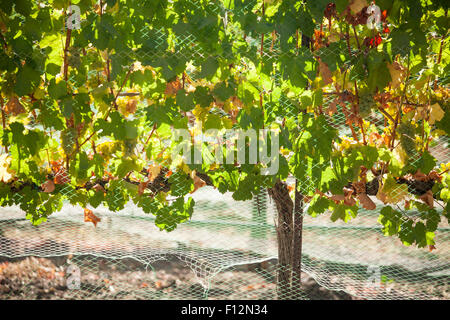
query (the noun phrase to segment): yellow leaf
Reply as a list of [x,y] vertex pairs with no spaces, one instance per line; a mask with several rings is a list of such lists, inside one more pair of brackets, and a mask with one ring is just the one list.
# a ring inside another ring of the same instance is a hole
[[405,73],[405,68],[397,62],[394,61],[392,64],[388,63],[387,66],[389,70],[392,79],[391,83],[391,87],[395,89],[396,88],[400,86],[403,82],[403,78],[405,77],[406,71]]
[[439,121],[444,117],[445,113],[437,102],[431,106],[431,109],[429,121],[430,124],[434,124],[437,121]]
[[191,170],[187,164],[183,162],[177,167],[180,169],[185,173],[190,175],[192,171]]
[[108,60],[109,58],[109,54],[107,48],[106,50],[100,51],[100,53],[102,57],[104,60]]
[[150,182],[153,182],[155,179],[159,174],[161,170],[161,167],[158,165],[150,165],[148,172],[149,172],[148,179],[149,177]]
[[33,94],[34,98],[39,99],[43,99],[45,96],[45,91],[41,88],[37,87]]
[[110,13],[114,13],[118,11],[119,9],[119,1],[117,1],[114,6],[113,6],[109,8],[107,8],[107,12]]
[[207,116],[210,109],[211,108],[204,108],[197,105],[192,112],[198,121],[205,122],[206,116]]
[[221,119],[222,124],[224,128],[229,129],[231,129],[233,125],[233,121],[231,119],[227,118],[222,118],[224,119]]
[[9,182],[12,178],[12,173],[9,168],[9,165],[11,161],[11,158],[6,154],[4,154],[0,156],[0,180],[6,183]]
[[426,118],[427,113],[426,112],[426,108],[422,107],[417,107],[416,113],[414,117],[414,121],[418,121]]
[[406,184],[397,184],[394,178],[388,177],[385,181],[383,187],[378,191],[377,198],[385,203],[390,203],[395,204],[405,199],[409,195],[408,188]]
[[328,38],[328,39],[330,43],[340,41],[342,38],[340,34],[336,32],[332,31],[331,32]]

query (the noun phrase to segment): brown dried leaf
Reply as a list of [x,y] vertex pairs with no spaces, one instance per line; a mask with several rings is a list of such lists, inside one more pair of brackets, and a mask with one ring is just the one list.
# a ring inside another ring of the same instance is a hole
[[93,213],[91,209],[85,208],[84,211],[84,222],[92,222],[96,228],[97,223],[101,221],[101,219],[94,214]]
[[411,207],[411,201],[409,200],[405,200],[404,206],[405,210],[409,210]]
[[95,184],[92,189],[98,192],[100,191],[106,193],[106,191],[103,186],[99,184]]
[[429,121],[427,121],[431,124],[433,124],[437,121],[441,121],[444,116],[445,116],[445,112],[438,103],[434,103],[436,104],[431,105],[430,110],[431,108],[430,112]]
[[234,105],[238,108],[243,108],[244,106],[243,102],[237,97],[236,96],[232,96],[231,99],[230,99],[233,104]]
[[6,33],[7,32],[7,28],[5,24],[6,23],[0,22],[0,30],[2,33]]
[[412,176],[413,179],[419,181],[427,181],[429,180],[428,176],[421,172],[419,168],[416,173]]
[[179,79],[178,76],[174,81],[168,82],[166,85],[165,94],[169,96],[172,96],[177,94],[178,90],[182,89],[182,84]]
[[55,189],[55,182],[54,184],[53,180],[47,180],[46,182],[41,185],[41,187],[45,193],[50,193],[54,191]]
[[61,167],[57,172],[55,175],[54,183],[57,184],[65,184],[70,182],[70,178],[69,175],[64,167]]
[[195,170],[191,172],[191,177],[194,181],[194,190],[190,193],[193,193],[199,189],[200,188],[206,186],[206,182],[200,178],[196,175],[196,171]]
[[141,195],[142,195],[147,187],[148,183],[148,181],[146,182],[141,182],[138,187],[138,194]]
[[437,173],[437,172],[433,170],[429,173],[428,178],[431,180],[438,181],[440,184],[442,181],[442,176]]
[[374,145],[379,146],[383,144],[384,142],[384,140],[382,136],[376,132],[372,132],[369,136],[369,143]]
[[431,190],[429,190],[424,194],[419,197],[420,201],[421,200],[431,208],[434,208],[434,201],[433,194]]
[[334,114],[338,113],[337,107],[338,99],[340,98],[337,98],[335,99],[331,102],[326,110],[326,114],[327,112],[331,117]]
[[325,85],[327,85],[333,82],[332,78],[332,74],[327,64],[319,60],[319,72],[322,78]]
[[161,290],[163,286],[161,281],[156,281],[155,284],[156,289],[160,290],[160,288]]
[[26,111],[24,107],[23,107],[19,100],[16,96],[12,96],[14,97],[11,97],[6,105],[5,104],[4,110],[7,114],[11,114],[15,116],[19,114],[27,112]]
[[357,197],[363,207],[364,208],[368,210],[373,210],[376,208],[376,204],[371,200],[369,196],[368,196],[364,193],[359,193],[361,194],[357,194]]
[[333,195],[329,197],[329,199],[335,201],[336,203],[340,203],[340,202],[345,200],[345,196],[343,195]]
[[349,197],[345,197],[344,204],[348,206],[352,206],[356,204],[356,200],[352,197],[351,196]]
[[352,182],[353,187],[354,187],[357,194],[364,193],[365,195],[366,191],[366,183],[363,181]]
[[327,197],[327,195],[318,189],[316,187],[315,194],[318,194],[323,197]]
[[399,87],[401,83],[403,83],[405,75],[406,75],[406,70],[402,65],[395,61],[392,64],[388,63],[387,66],[389,70],[391,77],[392,81],[391,82],[391,87],[395,89],[395,88]]
[[135,99],[129,99],[126,105],[126,112],[132,114],[134,114],[136,112],[137,106],[137,100]]

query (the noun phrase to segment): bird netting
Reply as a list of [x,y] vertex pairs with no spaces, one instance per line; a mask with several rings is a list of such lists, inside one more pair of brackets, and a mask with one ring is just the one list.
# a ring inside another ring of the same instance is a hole
[[[277,271],[281,268],[277,263],[277,209],[264,188],[252,201],[235,201],[230,193],[221,194],[217,189],[207,186],[198,190],[191,196],[196,203],[192,217],[170,232],[161,231],[155,224],[155,216],[143,212],[141,208],[131,205],[116,213],[101,207],[92,210],[100,220],[96,225],[86,223],[82,208],[65,204],[60,212],[54,214],[39,226],[33,226],[18,207],[3,208],[0,218],[0,285],[2,298],[155,299],[285,299],[277,293]],[[403,245],[400,240],[384,236],[378,219],[379,210],[359,210],[357,219],[331,222],[331,211],[316,217],[309,216],[306,204],[303,226],[302,283],[295,284],[296,298],[313,299],[449,299],[450,227],[445,223],[436,230],[437,249],[431,250]],[[448,139],[440,139],[429,150],[442,164],[450,161]],[[338,128],[343,125],[343,119],[330,117],[328,121]],[[309,187],[306,179],[301,187],[306,192]],[[377,206],[382,208],[382,203],[376,200]]]
[[[274,219],[276,213],[269,199],[263,198],[258,206],[253,202],[237,202],[207,186],[194,195],[197,201],[193,218],[170,233],[160,231],[155,225],[154,218],[135,207],[129,207],[116,214],[100,208],[94,213],[102,219],[96,226],[85,223],[82,209],[68,205],[39,226],[32,226],[18,208],[4,208],[0,218],[0,294],[2,298],[12,298],[147,299],[276,299],[277,246]],[[450,239],[450,228],[446,226],[437,230],[438,249],[432,251],[404,246],[397,240],[383,236],[375,212],[360,212],[358,218],[347,223],[330,221],[329,214],[314,218],[304,215],[302,270],[306,273],[303,280],[305,288],[298,284],[298,290],[305,299],[338,298],[309,283],[315,281],[326,289],[346,292],[349,296],[371,299],[449,299],[449,271],[450,251],[447,244]]]
[[[301,276],[287,281],[280,281],[280,276],[294,272],[280,262],[280,234],[283,224],[275,193],[262,179],[257,186],[242,184],[240,192],[253,196],[252,200],[237,201],[235,193],[221,190],[199,172],[191,176],[172,170],[170,161],[159,161],[156,171],[146,171],[152,182],[144,186],[130,175],[117,179],[89,181],[80,186],[71,185],[71,173],[59,168],[54,170],[50,184],[13,186],[1,197],[23,206],[7,206],[0,211],[0,299],[9,299],[292,299],[450,299],[450,227],[443,217],[448,214],[428,176],[392,181],[388,195],[378,198],[386,171],[373,175],[373,184],[365,184],[372,210],[346,194],[339,196],[317,192],[318,181],[332,169],[327,162],[306,163],[302,172],[301,163],[293,165],[302,175],[289,175],[285,184],[305,196],[301,200]],[[140,86],[142,92],[118,90],[113,100],[105,102],[101,96],[114,86],[99,86],[90,92],[95,101],[89,106],[96,110],[117,101],[117,109],[128,118],[124,122],[117,112],[110,114],[121,125],[126,126],[145,117],[174,120],[173,111],[156,112],[158,105],[152,92],[163,93],[178,104],[195,104],[179,98],[177,92],[201,92],[194,99],[210,99],[198,87],[207,88],[206,82],[218,69],[217,59],[230,60],[235,73],[248,75],[215,90],[217,97],[222,94],[236,106],[242,106],[243,102],[225,92],[249,83],[243,93],[258,96],[266,116],[261,120],[291,127],[311,126],[307,118],[298,117],[314,105],[322,120],[315,127],[317,136],[307,141],[311,152],[321,147],[323,136],[335,131],[345,149],[363,140],[365,147],[354,159],[359,165],[372,156],[368,146],[391,145],[380,137],[395,124],[391,151],[399,158],[408,157],[408,166],[420,165],[425,156],[414,146],[408,150],[408,139],[416,135],[407,124],[400,124],[387,111],[385,96],[361,93],[357,105],[364,119],[352,120],[354,101],[346,76],[353,81],[364,81],[368,73],[361,60],[379,39],[375,36],[360,44],[355,32],[357,47],[367,46],[366,52],[347,47],[341,33],[331,32],[331,16],[329,42],[326,46],[321,24],[312,24],[315,52],[301,47],[301,35],[285,37],[291,30],[290,23],[299,24],[295,17],[279,16],[283,21],[273,30],[260,23],[255,31],[249,25],[258,24],[264,11],[256,1],[213,1],[185,2],[193,27],[181,20],[167,28],[134,21],[133,31],[139,46],[131,49],[124,45],[106,54],[116,75],[127,69],[133,81],[142,83],[158,74],[166,80]],[[401,209],[409,205],[408,189],[433,209],[433,216],[425,221],[430,224],[439,223],[434,232],[435,246],[426,238],[422,247],[404,245],[400,239],[386,236],[394,223],[398,227],[422,220],[422,212]],[[387,72],[398,77],[385,84],[401,87],[401,81],[423,81],[424,76],[436,71],[425,63],[410,73],[410,53],[410,43],[399,42],[394,49],[400,57]],[[62,130],[49,129],[56,157],[61,154],[58,146],[77,145],[77,154],[87,155],[93,148],[95,155],[113,153],[114,141],[108,137],[99,138],[96,151],[89,143],[78,145],[76,130],[72,128],[59,138],[51,136]],[[99,19],[103,10],[100,5],[100,14],[91,12],[82,17],[83,36],[100,47],[103,43],[96,33],[99,28],[110,41],[116,35],[113,21]],[[435,168],[450,163],[449,136],[443,131],[438,135],[428,137],[427,150]],[[92,46],[83,48],[84,43],[77,43],[65,51],[61,44],[66,31],[65,24],[59,35],[45,38],[45,44],[63,50],[72,68],[76,70]],[[201,111],[209,126],[227,121],[236,125],[237,110],[226,110],[218,98],[213,107]],[[171,143],[172,126],[166,125],[154,150],[145,149],[145,140],[124,147],[131,153],[162,154]],[[221,32],[231,37],[218,48],[214,42],[208,47],[198,39],[199,32],[208,38],[208,22],[212,15],[222,21]],[[102,67],[89,71],[80,78],[74,73],[66,77],[67,86],[80,94],[85,82],[97,83]],[[322,214],[317,214],[318,193],[331,201],[349,201],[353,211],[324,209]],[[24,189],[52,194],[55,187],[56,178],[58,195],[33,210],[22,210],[33,206],[34,201]],[[70,205],[80,197],[80,188],[102,194],[100,200],[91,199],[86,207]],[[314,83],[301,74],[304,70],[330,82],[325,89],[301,91]],[[447,48],[439,51],[435,48],[425,59],[447,63],[450,57]],[[47,111],[59,108],[53,95],[58,89],[55,82],[52,93],[41,98]],[[124,205],[128,190],[138,191],[148,199]],[[343,87],[332,83],[332,70],[343,69]],[[30,52],[14,52],[18,67],[23,59],[38,59]],[[386,197],[393,198],[401,218],[393,211],[384,211]],[[448,94],[448,78],[440,77],[433,84]],[[403,100],[406,92],[398,103],[412,109],[424,108],[422,104]],[[247,119],[240,113],[239,125],[260,121],[251,112]],[[440,105],[431,110],[434,124],[443,118]],[[171,191],[171,195],[160,201],[167,206],[156,205],[151,200]],[[48,147],[41,155],[48,167],[52,166]],[[137,108],[128,98],[145,95]],[[403,140],[394,146],[397,123]],[[295,95],[285,89],[288,81],[294,82]],[[250,78],[256,69],[266,69],[259,78]],[[430,119],[417,113],[409,122]],[[157,125],[156,121],[151,131],[144,128],[149,141]],[[373,65],[386,67],[387,61],[378,62],[375,55]],[[26,129],[41,127],[31,121]],[[315,59],[320,62],[317,69],[309,61]],[[196,127],[191,118],[186,128]],[[114,5],[106,5],[107,10],[115,11]],[[108,122],[101,118],[106,132]],[[50,122],[51,116],[39,114]],[[194,181],[186,185],[186,176]],[[42,2],[42,9],[51,5]]]

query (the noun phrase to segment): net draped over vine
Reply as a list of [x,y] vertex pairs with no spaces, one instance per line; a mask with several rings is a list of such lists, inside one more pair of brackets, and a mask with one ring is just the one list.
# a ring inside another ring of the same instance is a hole
[[[68,183],[60,192],[67,200],[61,210],[45,218],[40,225],[32,225],[18,206],[5,207],[0,210],[0,298],[32,298],[184,299],[283,299],[288,297],[277,291],[278,257],[277,232],[277,208],[263,184],[252,200],[236,201],[230,192],[221,193],[211,185],[204,186],[186,197],[196,200],[192,215],[170,216],[154,216],[151,207],[144,210],[130,203],[116,213],[101,205],[91,210],[100,220],[94,224],[84,222],[83,207],[69,205],[70,199],[78,195]],[[384,203],[374,198],[377,210],[359,209],[357,219],[331,221],[332,211],[315,216],[308,214],[309,203],[305,201],[303,210],[302,253],[302,283],[292,284],[298,298],[307,299],[329,298],[323,288],[341,294],[340,298],[387,299],[450,299],[450,227],[443,217],[435,233],[436,246],[431,249],[403,245],[399,239],[385,236],[378,218]],[[136,52],[125,48],[115,50],[113,59],[116,70],[123,70],[132,65],[158,65],[162,60],[171,62],[173,69],[162,67],[166,79],[178,75],[177,58],[182,57],[188,60],[203,59],[208,62],[211,55],[196,41],[196,34],[179,24],[175,35],[167,30],[144,25],[136,33],[147,40],[139,51],[140,62],[135,60]],[[242,20],[248,12],[259,12],[257,1],[245,1],[238,11],[229,9],[218,0],[198,5],[199,12],[221,16],[225,31],[236,37],[244,37],[247,47],[240,52],[242,64],[232,66],[243,73],[254,67],[246,56],[261,55],[262,65],[266,66],[297,57],[299,53],[288,52],[281,47],[279,32],[266,32],[262,26],[251,34],[259,34],[259,38],[252,38],[230,22],[233,16]],[[344,140],[352,136],[341,102],[342,95],[335,87],[323,92],[321,107],[325,111],[323,133],[334,128]],[[282,93],[277,101],[264,102],[264,111],[278,121],[279,109],[300,126],[298,119],[298,101]],[[443,135],[430,142],[428,151],[436,160],[435,167],[450,162],[449,136]],[[287,182],[298,184],[298,190],[305,195],[314,193],[318,183],[312,176],[288,177]],[[185,76],[191,83],[202,82],[206,71],[188,63]],[[341,46],[320,48],[320,60],[329,61],[343,54]],[[381,112],[372,110],[370,122],[381,132],[389,126]],[[280,86],[286,71],[272,66],[271,79],[275,87]],[[236,53],[225,47],[216,51],[211,64],[218,57],[225,61]],[[252,85],[261,93],[270,92],[263,82],[252,81]],[[410,165],[422,161],[421,153],[410,154]],[[81,28],[89,28],[96,16],[88,16],[81,24]],[[147,116],[144,108],[138,108],[131,119]],[[122,193],[108,195],[110,202],[121,201]],[[397,190],[391,190],[391,196],[404,193],[404,189],[400,183]],[[441,203],[436,208],[440,220],[445,209]],[[351,62],[357,65],[357,53],[350,50]],[[80,80],[69,77],[68,81],[75,89]],[[325,172],[327,165],[317,163],[313,168]],[[130,182],[120,181],[119,188],[130,188]],[[420,214],[412,210],[406,213],[413,219]],[[444,49],[442,61],[449,61],[448,51]],[[438,86],[447,86],[445,78],[437,81]],[[174,175],[170,181],[172,186],[181,178]],[[208,111],[221,117],[220,108]],[[173,49],[167,50],[168,39],[174,43]],[[92,71],[88,78],[98,77],[98,71]],[[54,100],[48,99],[48,108],[54,108]],[[86,144],[80,149],[88,152],[92,146]],[[396,50],[408,52],[412,49],[406,46]],[[300,53],[312,57],[314,53],[306,50]],[[170,232],[159,230],[163,224]],[[25,197],[18,191],[13,197]],[[61,39],[67,34],[65,28],[61,33]],[[362,140],[362,133],[357,131],[356,136]],[[28,53],[22,52],[20,58],[26,58]],[[147,94],[132,91],[130,95]],[[411,79],[422,75],[410,74]],[[203,22],[199,16],[198,28]],[[81,53],[71,52],[72,57]],[[35,287],[43,289],[36,293]]]

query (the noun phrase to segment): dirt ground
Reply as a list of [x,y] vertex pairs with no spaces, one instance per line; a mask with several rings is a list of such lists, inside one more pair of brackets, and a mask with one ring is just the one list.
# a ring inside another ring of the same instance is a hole
[[[66,257],[47,258],[29,257],[13,260],[0,257],[0,299],[161,299],[276,299],[276,288],[273,273],[267,265],[246,265],[223,271],[209,278],[199,270],[192,268],[174,259],[154,262],[147,266],[135,260],[127,259],[115,261],[90,256],[74,257]],[[301,296],[306,299],[335,300],[350,300],[355,298],[343,292],[331,291],[318,285],[309,275],[303,274]]]

